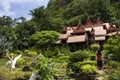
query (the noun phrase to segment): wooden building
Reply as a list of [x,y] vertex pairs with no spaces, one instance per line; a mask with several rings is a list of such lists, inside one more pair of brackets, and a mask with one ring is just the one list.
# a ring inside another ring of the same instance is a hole
[[104,23],[98,18],[96,22],[94,24],[90,19],[89,17],[86,22],[87,23],[83,25],[82,23],[81,25],[81,21],[79,21],[77,26],[71,27],[65,27],[63,31],[63,33],[60,33],[59,38],[59,39],[56,43],[56,44],[60,44],[69,43],[67,44],[76,43],[91,42],[103,42],[107,40],[107,38],[108,38],[115,35],[119,33],[117,30],[116,26],[112,24],[108,23]]

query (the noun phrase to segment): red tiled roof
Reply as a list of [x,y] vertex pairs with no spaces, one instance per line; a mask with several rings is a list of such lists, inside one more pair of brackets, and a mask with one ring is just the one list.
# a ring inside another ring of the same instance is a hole
[[72,43],[81,42],[85,42],[85,37],[87,36],[83,35],[79,35],[81,36],[74,36],[68,37],[67,43]]

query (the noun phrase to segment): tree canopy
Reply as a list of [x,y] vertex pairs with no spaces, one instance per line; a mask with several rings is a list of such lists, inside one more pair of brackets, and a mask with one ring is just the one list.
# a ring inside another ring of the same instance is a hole
[[30,41],[36,44],[34,45],[42,46],[42,47],[47,45],[54,44],[58,38],[58,32],[54,31],[43,31],[39,32],[35,34],[34,34],[28,39],[32,40]]

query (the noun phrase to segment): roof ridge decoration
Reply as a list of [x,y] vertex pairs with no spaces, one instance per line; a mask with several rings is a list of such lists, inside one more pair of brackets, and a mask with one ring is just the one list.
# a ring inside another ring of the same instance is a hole
[[115,28],[111,23],[110,26],[107,30],[109,31],[116,30],[116,26]]
[[98,25],[103,24],[103,23],[100,18],[101,17],[98,17],[95,24]]
[[76,29],[72,32],[85,32],[85,30],[82,24],[81,25],[81,21],[79,21],[77,27],[76,25]]
[[91,31],[91,35],[94,35],[95,33],[95,31],[93,27],[92,27]]
[[90,16],[89,18],[88,16],[87,21],[85,25],[86,27],[90,27],[94,24],[93,23],[90,19]]

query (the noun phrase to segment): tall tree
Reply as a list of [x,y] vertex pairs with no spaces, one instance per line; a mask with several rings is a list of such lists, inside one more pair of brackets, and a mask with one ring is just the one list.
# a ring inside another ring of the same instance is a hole
[[32,16],[32,21],[35,21],[37,24],[37,29],[38,31],[45,30],[50,30],[51,24],[50,26],[49,16],[45,10],[46,9],[42,6],[43,7],[36,8],[30,11],[30,13]]
[[11,26],[13,22],[12,18],[9,16],[3,16],[1,17],[0,18],[0,26]]
[[[39,32],[35,34],[32,35],[32,37],[31,35],[29,39],[30,43],[41,48],[45,48],[50,46],[51,44],[55,44],[55,43],[58,38],[58,34],[59,36],[58,32],[54,31],[42,31],[40,32]],[[46,47],[46,45],[47,45],[47,46]]]
[[59,31],[62,27],[63,26],[62,19],[60,18],[54,18],[50,16],[48,11],[42,6],[42,7],[37,8],[33,10],[30,11],[32,12],[30,12],[32,16],[32,21],[36,22],[37,24],[37,28],[36,26],[37,30],[37,31],[48,30],[52,30]]
[[116,20],[115,15],[116,15],[116,11],[115,10],[110,4],[107,0],[91,0],[89,4],[90,4],[88,10],[87,8],[89,15],[96,16],[97,16],[101,17],[104,22],[112,22]]
[[20,24],[15,27],[16,29],[15,34],[17,35],[16,46],[20,47],[18,48],[20,49],[29,47],[28,46],[28,38],[33,34],[36,32],[36,25],[35,27],[36,23],[32,21],[27,21],[25,22],[24,22]]

